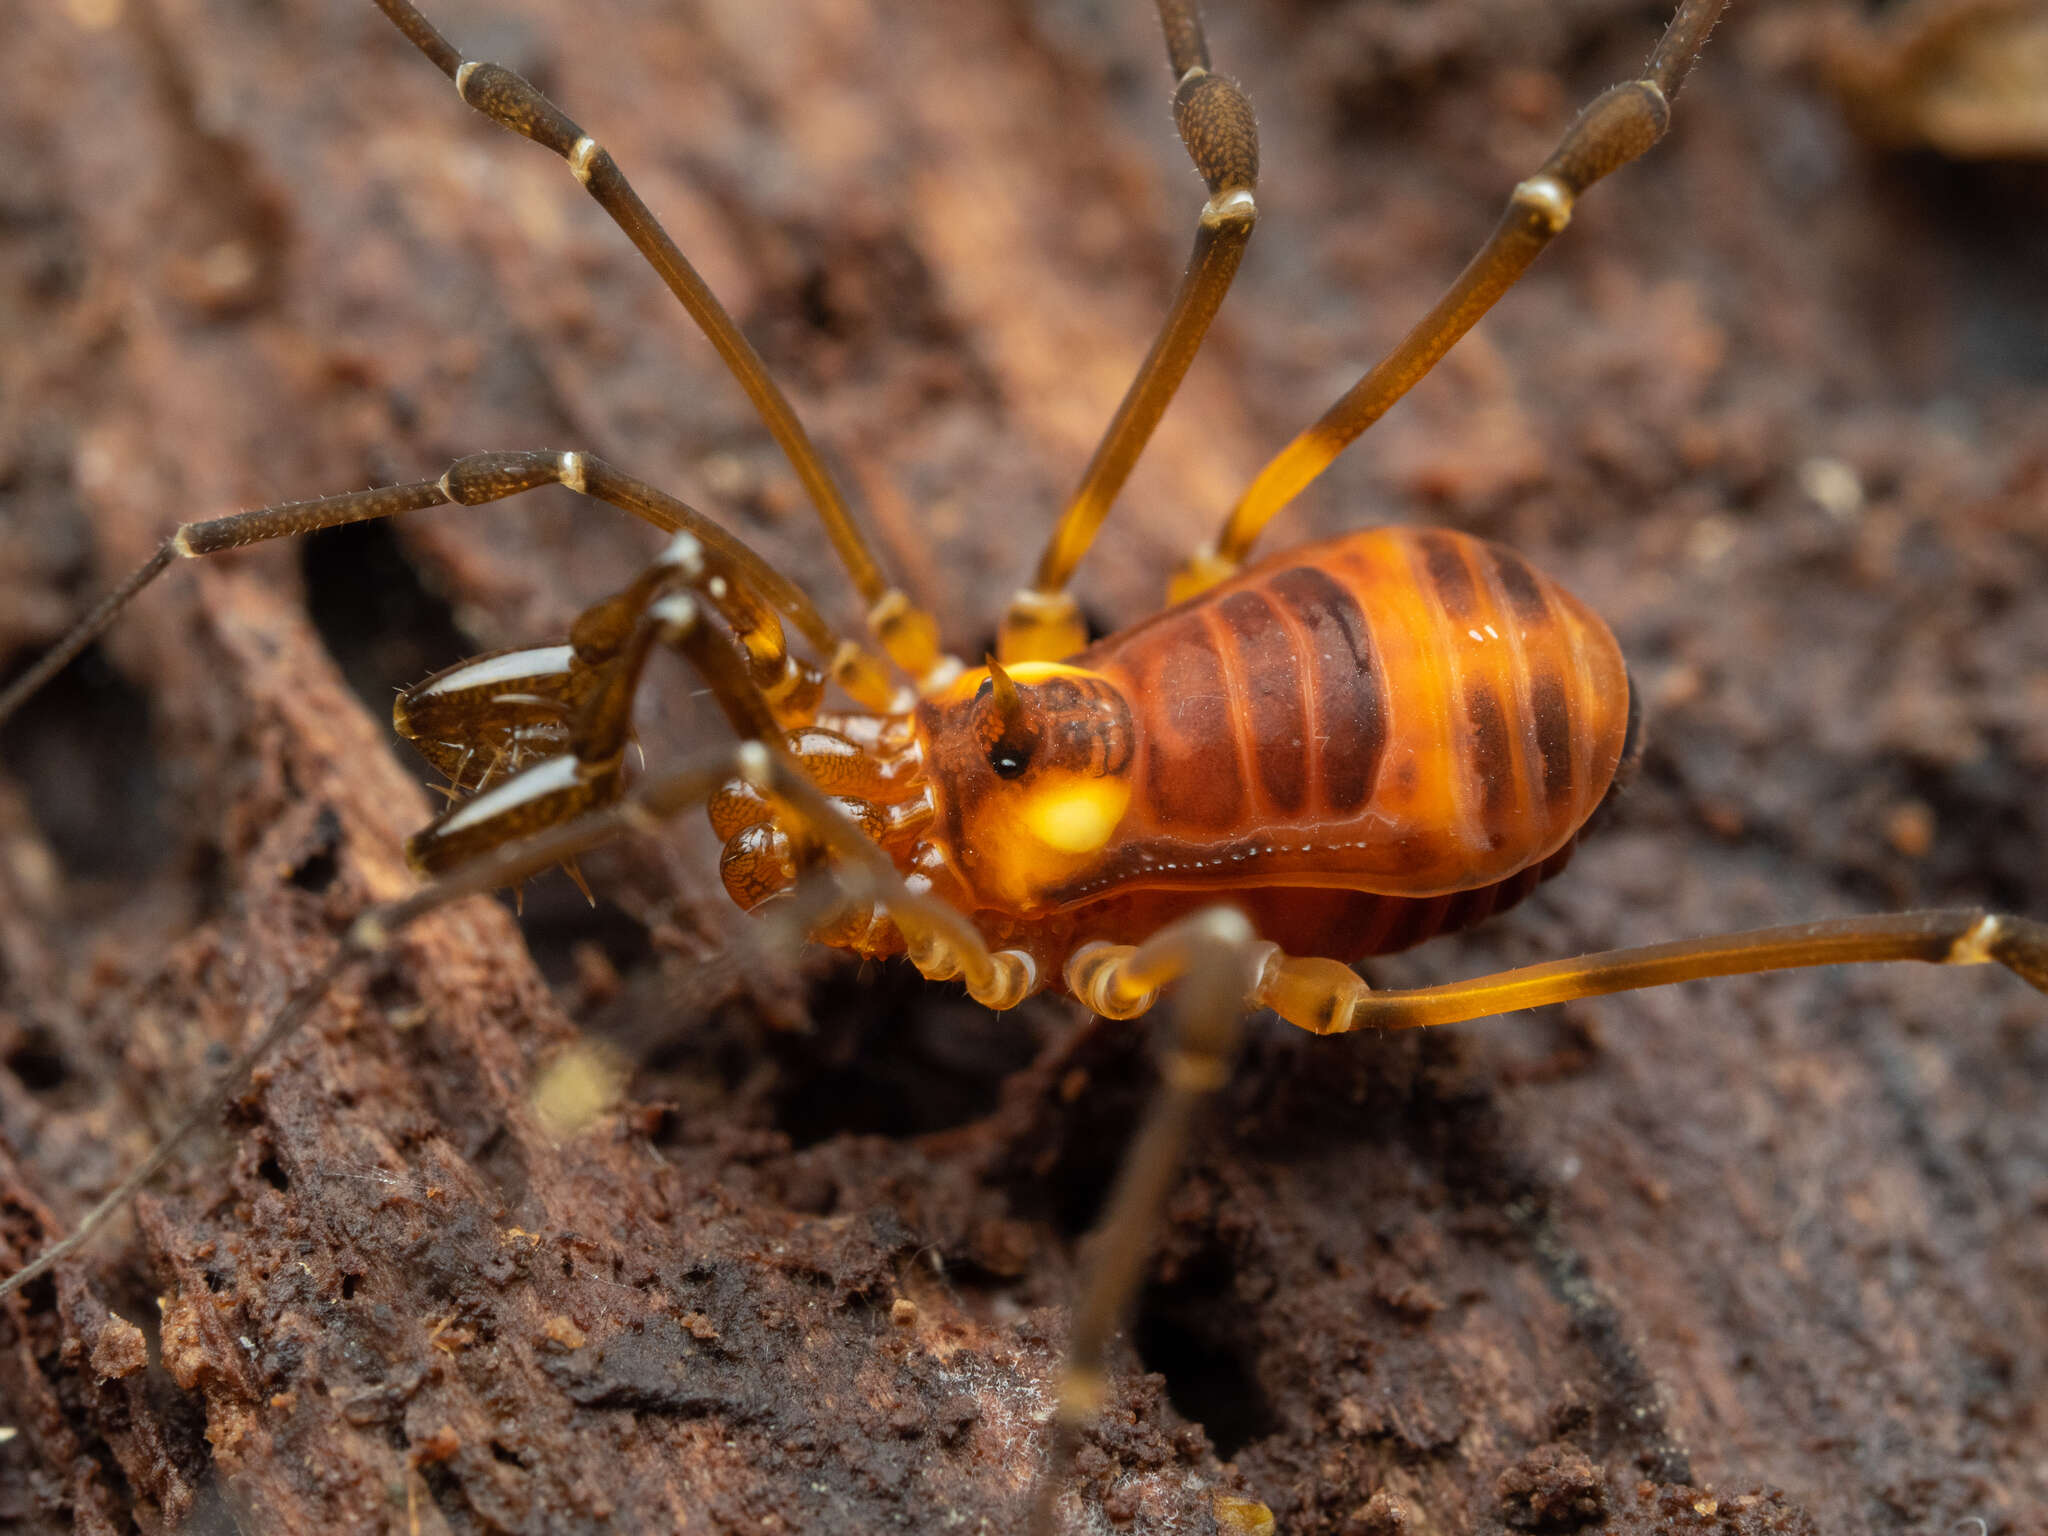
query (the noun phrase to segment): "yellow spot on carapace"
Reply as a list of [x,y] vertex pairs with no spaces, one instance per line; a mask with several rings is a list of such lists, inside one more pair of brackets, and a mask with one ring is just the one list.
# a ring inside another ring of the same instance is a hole
[[1025,827],[1036,840],[1061,853],[1080,854],[1097,851],[1111,838],[1127,807],[1132,793],[1127,781],[1120,779],[1093,779],[1049,786],[1032,794],[1021,809]]

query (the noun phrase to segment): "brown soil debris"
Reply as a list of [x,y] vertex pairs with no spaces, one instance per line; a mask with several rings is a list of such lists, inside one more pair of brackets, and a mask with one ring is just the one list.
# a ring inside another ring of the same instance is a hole
[[1552,1443],[1532,1450],[1501,1475],[1496,1484],[1501,1518],[1512,1528],[1536,1530],[1569,1530],[1602,1520],[1609,1511],[1605,1475],[1583,1451]]

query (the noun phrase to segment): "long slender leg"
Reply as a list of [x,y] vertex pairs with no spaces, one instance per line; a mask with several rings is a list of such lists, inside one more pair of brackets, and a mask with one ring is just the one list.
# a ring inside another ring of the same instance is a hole
[[1120,1018],[1150,1005],[1162,987],[1178,981],[1170,1044],[1161,1065],[1161,1084],[1127,1155],[1091,1242],[1093,1252],[1074,1311],[1059,1387],[1053,1438],[1035,1491],[1030,1536],[1051,1536],[1080,1431],[1100,1413],[1107,1395],[1106,1353],[1110,1342],[1127,1316],[1201,1106],[1225,1083],[1238,1045],[1247,996],[1276,947],[1257,940],[1241,913],[1217,906],[1184,918],[1135,948],[1122,948],[1104,965],[1109,945],[1091,946],[1095,957],[1068,967],[1069,985],[1086,1000],[1085,986],[1112,1004],[1106,1015]]
[[0,724],[6,720],[112,623],[121,611],[175,561],[267,540],[445,504],[451,499],[436,481],[422,481],[266,508],[179,527],[157,551],[88,614],[45,655],[0,693]]
[[[1332,959],[1287,956],[1270,945],[1248,1002],[1315,1034],[1338,1034],[1364,1029],[1401,1030],[1467,1021],[1549,1004],[1706,978],[1828,965],[1910,960],[1936,964],[1999,963],[2035,988],[2048,993],[2048,923],[1965,908],[1840,918],[1592,954],[1425,988],[1374,992],[1350,967]],[[1096,944],[1081,948],[1068,962],[1065,980],[1073,994],[1107,1018],[1133,1017],[1150,1007],[1164,978],[1143,946]]]
[[1211,193],[1201,212],[1190,260],[1165,320],[1050,537],[1032,585],[1014,596],[999,631],[998,657],[1005,662],[1062,659],[1086,646],[1085,626],[1067,585],[1191,364],[1234,277],[1257,218],[1258,137],[1251,105],[1236,82],[1213,73],[1197,0],[1157,0],[1170,60],[1177,82],[1173,112],[1183,143]]
[[[1095,1238],[1096,1249],[1076,1311],[1061,1383],[1052,1446],[1034,1499],[1031,1536],[1051,1536],[1079,1430],[1099,1412],[1105,1395],[1103,1352],[1127,1312],[1200,1102],[1222,1084],[1232,1058],[1243,1007],[1270,1007],[1290,1022],[1316,1033],[1431,1027],[1561,1001],[1706,977],[1865,961],[1914,960],[1938,964],[1998,963],[2048,993],[2048,923],[1969,910],[1933,911],[1828,921],[1591,955],[1435,987],[1375,993],[1339,961],[1285,956],[1275,945],[1254,940],[1244,919],[1225,908],[1185,918],[1139,946],[1093,944],[1074,953],[1064,977],[1074,995],[1107,1018],[1131,1018],[1152,1007],[1163,987],[1183,977],[1175,1043],[1158,1096],[1128,1156]],[[1254,1505],[1216,1512],[1229,1529],[1270,1530],[1270,1515]]]
[[519,450],[475,453],[458,460],[437,480],[414,482],[265,507],[180,526],[164,545],[35,664],[0,693],[1,724],[112,623],[122,609],[178,559],[205,556],[291,536],[447,505],[482,505],[555,483],[605,501],[668,533],[690,532],[726,566],[734,584],[791,620],[853,699],[870,709],[890,709],[902,703],[879,657],[834,632],[805,593],[730,533],[686,503],[618,471],[596,456],[573,451]]
[[1329,1034],[1364,1029],[1398,1030],[1442,1025],[1553,1003],[1711,977],[1839,964],[1909,960],[1935,964],[1999,963],[2038,990],[2048,992],[2048,923],[1966,908],[1844,918],[1592,954],[1427,988],[1373,992],[1351,970],[1333,961],[1285,958],[1268,967],[1253,1000],[1310,1032]]
[[1430,312],[1344,396],[1264,467],[1232,510],[1214,547],[1199,550],[1175,577],[1170,593],[1176,600],[1209,588],[1235,572],[1270,518],[1321,473],[1341,450],[1382,416],[1490,309],[1569,222],[1576,199],[1597,181],[1644,153],[1661,138],[1668,124],[1670,104],[1728,0],[1683,0],[1640,79],[1612,87],[1586,106],[1536,173],[1519,183],[1492,235]]
[[942,686],[959,668],[939,650],[936,620],[888,581],[833,476],[762,359],[602,146],[528,81],[500,64],[468,60],[407,0],[375,0],[386,16],[454,85],[465,103],[500,125],[550,149],[565,160],[578,181],[635,245],[710,341],[797,472],[865,606],[870,627],[894,662],[923,688]]

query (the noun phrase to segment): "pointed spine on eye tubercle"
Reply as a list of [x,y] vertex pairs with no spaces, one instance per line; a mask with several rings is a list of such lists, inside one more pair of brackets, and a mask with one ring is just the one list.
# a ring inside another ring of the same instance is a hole
[[987,660],[992,702],[1001,726],[1001,733],[1005,738],[1025,728],[1026,711],[1021,693],[1014,680],[997,659],[991,656]]

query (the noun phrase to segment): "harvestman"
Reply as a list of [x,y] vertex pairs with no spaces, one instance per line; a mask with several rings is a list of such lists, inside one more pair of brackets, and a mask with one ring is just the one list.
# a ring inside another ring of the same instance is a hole
[[[1195,0],[1159,0],[1183,141],[1209,188],[1187,272],[1157,339],[1000,631],[999,656],[972,670],[942,651],[934,618],[888,581],[823,461],[758,356],[601,147],[524,79],[496,64],[469,61],[406,0],[376,3],[477,111],[558,153],[696,319],[787,454],[862,599],[876,650],[834,631],[806,596],[734,537],[683,503],[581,451],[473,453],[439,478],[189,523],[0,698],[3,721],[176,560],[405,511],[482,503],[552,484],[610,503],[673,535],[665,553],[626,589],[584,611],[566,644],[503,651],[456,667],[401,695],[397,724],[451,780],[457,803],[407,845],[426,886],[357,918],[335,953],[154,1153],[57,1245],[2,1284],[9,1293],[72,1251],[238,1091],[257,1061],[308,1018],[336,979],[426,912],[574,859],[592,846],[706,803],[726,844],[727,888],[787,932],[876,957],[898,953],[997,1009],[1058,984],[1107,1017],[1131,1018],[1183,982],[1162,1088],[1104,1217],[1105,1241],[1078,1308],[1034,1529],[1050,1532],[1075,1434],[1101,1404],[1105,1350],[1133,1292],[1196,1107],[1224,1081],[1246,1002],[1318,1033],[1416,1028],[1678,980],[1854,961],[1997,962],[2048,991],[2048,928],[2024,918],[1955,910],[1845,919],[1610,952],[1430,988],[1372,993],[1343,962],[1476,922],[1556,871],[1625,757],[1630,691],[1606,629],[1507,552],[1449,534],[1362,533],[1243,570],[1263,525],[1430,369],[1567,225],[1577,196],[1661,138],[1673,98],[1726,0],[1684,0],[1641,77],[1601,94],[1513,194],[1496,230],[1428,317],[1256,477],[1219,532],[1173,579],[1174,613],[1091,647],[1067,585],[1206,334],[1256,222],[1257,136],[1246,97],[1211,67]],[[1129,681],[1149,645],[1182,673],[1234,645],[1240,696],[1218,703],[1265,795],[1231,804],[1294,805],[1295,821],[1219,829],[1140,771],[1214,742],[1174,743]],[[664,648],[683,654],[715,694],[742,743],[711,760],[629,784],[624,765],[642,667]],[[1288,745],[1271,724],[1311,709],[1335,747]],[[1401,688],[1437,691],[1427,742],[1391,703]],[[1458,825],[1401,821],[1403,792],[1418,806],[1452,802]],[[1358,679],[1319,671],[1340,628],[1351,640]],[[1402,622],[1451,637],[1407,655],[1388,645]],[[1391,851],[1348,834],[1373,818],[1398,825]],[[1339,784],[1366,742],[1356,799]],[[1432,785],[1468,781],[1469,804]],[[824,709],[829,682],[854,708]]]

